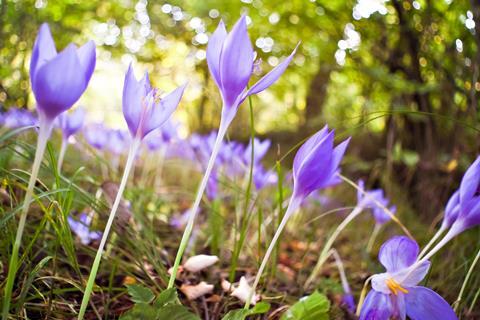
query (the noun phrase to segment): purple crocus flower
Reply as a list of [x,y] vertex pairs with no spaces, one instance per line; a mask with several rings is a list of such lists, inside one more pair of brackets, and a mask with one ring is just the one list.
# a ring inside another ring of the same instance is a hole
[[209,40],[207,51],[207,62],[211,73],[221,93],[223,102],[222,118],[226,126],[232,121],[240,104],[250,95],[258,93],[266,89],[274,83],[285,71],[294,56],[296,49],[284,60],[256,83],[247,90],[247,85],[252,75],[254,67],[254,52],[248,34],[247,29],[246,16],[242,15],[233,28],[230,33],[228,33],[222,20]]
[[[256,164],[262,160],[268,151],[270,147],[271,143],[271,141],[267,139],[262,141],[256,138],[254,138],[254,164]],[[251,139],[249,143],[243,154],[243,159],[246,164],[250,164],[251,161],[252,143]]]
[[339,172],[339,166],[349,142],[350,138],[344,141],[334,148],[333,142],[334,140],[334,131],[328,131],[328,126],[326,126],[307,140],[299,149],[294,159],[293,168],[294,187],[293,196],[301,201],[305,198],[312,192],[318,189],[327,187],[339,183],[340,179],[337,175]]
[[[479,224],[480,224],[480,156],[470,165],[461,181],[458,198],[459,206],[458,215],[451,227],[453,233],[458,234]],[[449,208],[453,213],[449,213],[449,220],[453,220],[451,216],[455,217],[456,213],[455,214],[456,199],[453,198]]]
[[356,308],[356,306],[354,298],[352,294],[344,294],[342,297],[342,303],[347,309],[349,311],[352,313],[354,313]]
[[37,117],[31,112],[27,110],[15,108],[11,108],[7,112],[3,114],[3,126],[10,128],[16,128],[37,125],[38,121]]
[[147,72],[140,81],[137,81],[133,72],[132,64],[130,65],[125,77],[123,93],[123,113],[132,137],[141,140],[148,134],[159,127],[168,120],[177,107],[183,94],[186,84],[183,85],[174,90],[163,98],[160,98],[158,89],[152,88],[149,79]]
[[128,148],[128,146],[130,142],[130,138],[127,131],[116,129],[112,129],[107,132],[106,135],[108,139],[108,147],[109,151],[116,155],[120,155],[124,153]]
[[278,182],[278,177],[276,173],[269,170],[268,171],[260,164],[258,164],[254,166],[253,171],[253,181],[257,190],[257,191],[263,189],[265,186],[274,184]]
[[405,319],[407,315],[411,320],[451,320],[457,318],[452,308],[442,297],[430,289],[417,284],[425,278],[430,266],[430,261],[425,261],[420,264],[416,264],[419,251],[418,243],[405,236],[395,236],[382,245],[379,254],[379,260],[386,269],[385,273],[377,274],[372,277],[372,289],[368,294],[360,311],[360,320],[387,320],[392,318]]
[[83,124],[85,116],[85,110],[81,107],[80,107],[69,113],[68,112],[64,112],[59,115],[57,119],[60,128],[62,132],[63,139],[67,139],[74,134],[79,130],[80,130]]
[[[377,224],[381,225],[391,220],[391,216],[382,208],[388,206],[389,200],[385,197],[382,189],[377,189],[365,191],[365,184],[363,180],[358,180],[358,186],[359,190],[357,190],[357,207],[367,208],[371,209],[375,220]],[[392,205],[389,209],[391,213],[395,213],[396,207]],[[380,203],[383,207],[379,206]]]
[[37,103],[37,109],[41,117],[53,120],[57,116],[71,107],[80,97],[86,89],[95,67],[96,59],[95,46],[93,41],[88,42],[78,49],[74,44],[69,44],[62,52],[57,53],[49,28],[47,24],[42,24],[33,49],[30,67],[30,76],[32,87]]
[[91,241],[100,239],[102,233],[98,231],[91,231],[90,229],[92,218],[84,213],[80,213],[78,221],[71,217],[72,216],[67,217],[68,222],[71,229],[78,237],[83,245],[88,245]]
[[83,132],[85,138],[88,143],[95,148],[99,150],[101,150],[104,148],[108,141],[108,131],[102,124],[98,123],[97,124],[93,124],[88,126]]

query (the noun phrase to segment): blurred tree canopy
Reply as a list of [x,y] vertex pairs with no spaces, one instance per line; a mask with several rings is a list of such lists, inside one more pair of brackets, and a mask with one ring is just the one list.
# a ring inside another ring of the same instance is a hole
[[[100,61],[121,61],[124,65],[133,60],[143,63],[148,69],[168,78],[176,69],[165,69],[162,63],[168,54],[186,58],[172,64],[178,69],[187,64],[198,93],[186,107],[190,130],[207,131],[217,126],[219,114],[218,94],[207,68],[205,54],[208,38],[222,18],[230,29],[241,13],[248,15],[250,33],[263,73],[273,67],[301,41],[294,63],[278,83],[254,100],[257,130],[279,141],[291,142],[316,130],[326,122],[348,134],[354,134],[352,170],[362,173],[370,172],[378,180],[401,182],[406,193],[418,203],[418,210],[433,214],[439,210],[439,199],[444,199],[451,191],[452,174],[459,165],[462,169],[478,149],[477,116],[480,87],[479,75],[480,55],[480,3],[476,0],[292,0],[286,1],[264,0],[223,1],[219,0],[190,0],[176,1],[118,0],[102,1],[0,0],[0,103],[6,107],[15,106],[28,107],[34,103],[29,97],[28,63],[36,32],[41,23],[48,22],[60,49],[71,41],[81,43],[91,37],[97,42]],[[248,135],[248,108],[243,108],[234,132],[241,136]]]

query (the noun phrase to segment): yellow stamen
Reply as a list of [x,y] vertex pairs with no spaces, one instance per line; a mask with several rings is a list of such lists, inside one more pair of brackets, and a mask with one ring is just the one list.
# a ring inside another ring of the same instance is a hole
[[387,287],[391,290],[393,294],[398,295],[398,291],[400,291],[406,294],[406,293],[410,292],[408,290],[404,288],[392,278],[389,278],[386,282]]

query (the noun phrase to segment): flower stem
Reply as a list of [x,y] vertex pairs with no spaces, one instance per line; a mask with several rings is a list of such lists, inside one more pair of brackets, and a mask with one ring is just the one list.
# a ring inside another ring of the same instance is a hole
[[342,222],[335,230],[330,237],[325,245],[313,270],[309,277],[305,283],[304,288],[308,288],[309,286],[317,276],[329,255],[330,250],[332,247],[334,242],[342,230],[346,228],[349,223],[362,212],[363,208],[361,207],[355,207],[351,212]]
[[455,302],[454,311],[457,312],[458,306],[459,306],[463,296],[463,294],[469,281],[472,274],[476,265],[480,259],[480,249],[479,249],[471,265],[463,282],[461,289],[457,298]]
[[57,171],[59,175],[61,173],[61,169],[63,164],[64,158],[68,144],[68,140],[67,138],[63,138],[62,141],[58,159],[57,167]]
[[429,242],[420,253],[417,259],[417,260],[422,258],[428,251],[430,248],[438,239],[445,231],[446,229],[443,225],[436,233]]
[[221,123],[211,155],[204,175],[198,190],[197,191],[196,197],[189,214],[187,225],[184,231],[179,248],[178,249],[174,264],[167,288],[169,289],[173,287],[174,285],[179,266],[193,229],[194,221],[204,192],[220,148],[222,142],[226,132],[227,126]]
[[5,320],[8,318],[11,296],[17,270],[18,256],[29,207],[33,197],[33,193],[35,184],[48,140],[53,126],[53,121],[45,119],[41,114],[39,117],[39,131],[36,150],[33,165],[21,212],[20,218],[9,264],[7,279],[4,292],[4,299],[2,317]]
[[78,320],[82,320],[84,316],[93,288],[95,280],[99,267],[106,242],[122,197],[130,171],[133,165],[135,157],[140,146],[141,142],[138,138],[135,138],[131,145],[121,182],[114,202],[110,212],[108,220],[98,249],[92,267],[87,283],[84,293],[78,317]]
[[414,264],[409,267],[410,271],[404,276],[402,281],[408,278],[413,271],[429,259],[442,248],[452,239],[459,233],[459,230],[452,228],[451,228],[439,242],[435,245],[433,249],[432,249],[422,258],[417,260]]
[[255,279],[248,297],[245,303],[244,309],[248,309],[250,305],[253,295],[254,297],[255,290],[258,284],[271,254],[287,222],[292,215],[299,207],[301,202],[301,198],[298,198],[293,195],[290,199],[288,207],[285,214],[282,219],[272,239],[263,259]]
[[340,277],[343,289],[345,294],[351,295],[352,293],[346,276],[344,266],[342,261],[338,253],[335,249],[331,249],[333,250],[330,250],[329,255],[333,255]]
[[370,282],[373,276],[371,276],[365,281],[360,295],[359,300],[357,305],[356,314],[357,317],[360,316],[361,310],[366,296],[368,291],[368,285]]
[[367,244],[366,250],[368,254],[370,254],[373,248],[373,246],[378,235],[381,229],[382,225],[377,223],[375,225],[372,233]]
[[246,238],[246,234],[250,219],[249,214],[251,193],[253,177],[253,173],[255,154],[255,147],[254,145],[255,137],[254,116],[251,96],[248,97],[249,102],[250,124],[250,141],[251,145],[250,160],[248,178],[246,182],[245,202],[241,219],[240,237],[239,237],[238,241],[235,241],[231,264],[230,272],[229,277],[230,282],[233,282],[235,274],[237,267],[239,257],[244,243]]

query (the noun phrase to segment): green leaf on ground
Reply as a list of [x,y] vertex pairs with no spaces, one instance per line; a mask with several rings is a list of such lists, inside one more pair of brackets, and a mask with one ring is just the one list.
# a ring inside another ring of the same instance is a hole
[[328,314],[330,307],[330,303],[326,296],[316,291],[309,296],[302,298],[296,303],[288,309],[286,313],[281,317],[281,320],[328,320],[329,316]]

